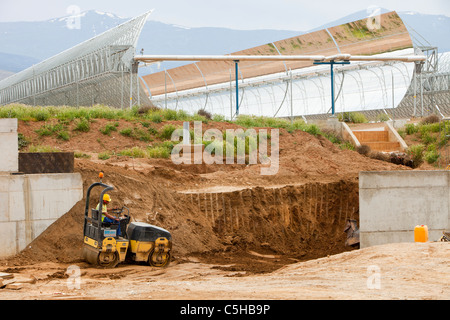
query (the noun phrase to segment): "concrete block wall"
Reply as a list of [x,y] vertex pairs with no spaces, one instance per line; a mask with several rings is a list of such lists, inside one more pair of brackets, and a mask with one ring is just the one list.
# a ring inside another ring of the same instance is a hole
[[0,158],[0,172],[17,172],[19,167],[18,162],[18,135],[17,131],[18,123],[17,119],[13,118],[14,119],[0,119],[0,148],[2,155]]
[[14,255],[18,253],[43,232],[49,226],[68,211],[79,201],[83,198],[83,187],[81,175],[78,173],[66,173],[62,174],[11,175],[7,174],[0,175],[0,236],[6,245],[0,247],[0,258]]
[[450,217],[449,213],[450,205],[450,171],[418,171],[406,170],[404,171],[367,172],[361,172],[359,176],[360,220],[360,237],[361,247],[367,247],[389,243],[414,242],[414,228],[418,225],[427,225],[429,230],[429,241],[437,241],[442,235],[443,231],[450,230]]

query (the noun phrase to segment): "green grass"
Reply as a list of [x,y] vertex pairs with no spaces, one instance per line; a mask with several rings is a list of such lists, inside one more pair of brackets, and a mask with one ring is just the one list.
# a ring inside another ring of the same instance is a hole
[[385,122],[390,120],[389,116],[385,113],[381,113],[377,115],[377,122]]
[[66,131],[59,131],[56,135],[57,138],[61,140],[66,141],[70,140],[70,136],[68,132]]
[[138,147],[132,147],[134,148],[122,150],[117,154],[120,156],[127,156],[135,158],[146,158],[147,156],[147,155],[146,151]]
[[90,155],[80,152],[74,152],[74,156],[75,158],[90,159],[91,157]]
[[302,119],[297,119],[292,122],[288,119],[253,116],[241,115],[233,122],[236,124],[246,128],[281,128],[286,129],[289,133],[293,133],[298,130],[304,131],[316,136],[321,135],[322,133],[318,126],[314,124],[306,124]]
[[84,118],[76,121],[74,130],[76,131],[85,132],[89,132],[90,130],[90,121],[85,118]]
[[51,136],[55,134],[58,138],[61,132],[67,131],[67,126],[63,125],[64,124],[57,122],[59,123],[53,124],[47,123],[41,126],[40,128],[35,131],[39,136]]
[[430,164],[432,164],[436,162],[439,158],[439,154],[436,150],[432,150],[430,151],[426,151],[423,156],[426,161]]
[[407,135],[412,135],[418,132],[419,131],[419,127],[414,124],[406,124],[405,126],[405,130]]
[[172,124],[168,124],[166,125],[165,125],[160,129],[159,134],[160,138],[164,140],[170,140],[173,133],[177,128],[173,125]]
[[338,143],[338,147],[342,150],[350,150],[355,151],[355,147],[350,142],[346,141],[344,142],[343,142],[339,144]]
[[120,134],[124,136],[131,137],[133,136],[133,128],[127,127],[129,128],[125,128],[119,131]]
[[216,114],[215,113],[212,117],[212,121],[217,122],[224,122],[225,120],[225,116]]
[[169,149],[163,146],[155,146],[153,147],[149,147],[147,150],[147,154],[149,158],[169,158],[171,153]]
[[49,153],[56,152],[60,152],[62,151],[58,149],[51,146],[41,145],[35,145],[31,144],[28,150],[28,152],[33,153]]
[[148,119],[153,122],[156,123],[160,123],[164,121],[164,120],[161,114],[156,113],[152,113],[154,114],[148,115]]
[[[242,115],[233,121],[227,121],[224,116],[216,114],[212,116],[208,113],[196,113],[192,115],[182,110],[178,110],[151,108],[140,108],[136,106],[131,109],[117,109],[102,105],[96,105],[92,107],[70,107],[66,106],[58,107],[53,106],[45,107],[33,107],[17,104],[0,107],[0,118],[7,118],[14,117],[24,121],[34,121],[45,122],[37,131],[39,136],[54,136],[59,139],[67,141],[71,137],[67,129],[73,121],[74,131],[87,132],[91,129],[91,123],[98,119],[106,119],[111,121],[98,130],[103,134],[109,136],[113,132],[118,131],[119,119],[131,122],[130,126],[119,131],[121,135],[149,143],[155,139],[166,141],[170,140],[173,133],[181,125],[168,123],[158,130],[152,124],[168,121],[200,121],[207,124],[211,117],[212,121],[233,123],[244,128],[266,128],[283,129],[292,134],[302,130],[315,136],[323,136],[342,148],[351,148],[346,145],[333,133],[321,130],[317,125],[305,123],[302,119],[296,119],[292,122],[288,119]],[[154,146],[150,153],[154,156],[167,157],[167,150],[172,150],[166,146]],[[366,121],[356,113],[350,113],[349,117],[356,122]],[[254,142],[247,139],[245,145],[247,151]],[[49,120],[58,119],[58,123],[49,123]],[[436,130],[434,125],[430,130]],[[136,123],[143,125],[136,127]],[[430,139],[430,143],[436,142]],[[98,143],[102,144],[100,138]]]
[[343,122],[358,123],[367,123],[368,121],[364,114],[357,112],[343,112],[345,113],[338,114],[338,117],[339,121]]
[[144,130],[137,128],[132,128],[128,127],[121,130],[119,132],[121,135],[132,138],[142,141],[147,142],[153,141],[153,139],[151,136],[151,132],[154,132],[149,130]]
[[98,159],[102,160],[106,160],[110,158],[111,156],[111,154],[110,153],[106,151],[107,152],[102,152],[98,154]]
[[[436,122],[432,117],[428,117],[417,124],[407,124],[403,134],[413,136],[413,141],[417,141],[419,143],[410,147],[408,152],[413,159],[415,168],[425,161],[433,165],[439,158],[439,149],[444,148],[448,142],[448,138],[445,136],[444,131],[439,122]],[[450,131],[448,127],[446,131]]]
[[99,129],[99,130],[102,134],[110,136],[112,131],[117,131],[117,127],[119,126],[119,123],[115,122],[116,123],[108,123],[103,127]]
[[11,104],[0,108],[0,118],[14,118],[25,121],[47,121],[53,118],[60,120],[65,120],[70,122],[76,119],[81,119],[90,120],[94,119],[123,120],[133,121],[136,120],[144,120],[159,123],[165,121],[207,121],[207,119],[197,114],[191,115],[182,110],[160,109],[151,109],[144,113],[139,113],[139,107],[135,106],[131,109],[119,109],[110,107],[103,105],[97,105],[89,107],[49,106],[44,107],[40,106],[35,107],[19,104]]

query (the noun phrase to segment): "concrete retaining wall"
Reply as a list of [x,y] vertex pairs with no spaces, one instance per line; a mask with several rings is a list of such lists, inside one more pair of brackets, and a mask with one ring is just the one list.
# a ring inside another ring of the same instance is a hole
[[367,247],[389,243],[414,242],[414,229],[416,225],[427,225],[429,230],[429,241],[437,241],[442,235],[443,231],[450,229],[449,203],[450,199],[450,171],[411,171],[364,172],[359,174],[360,221],[360,237],[361,247]]
[[0,172],[18,172],[18,155],[17,157],[18,149],[18,135],[17,131],[18,123],[17,119],[13,118],[14,119],[0,119],[0,149],[2,153],[0,160]]
[[386,131],[388,132],[389,136],[389,141],[394,142],[398,142],[400,145],[400,150],[398,151],[405,152],[408,148],[408,146],[401,136],[399,134],[397,130],[396,130],[391,122],[386,122],[385,125]]
[[0,230],[1,238],[5,245],[0,246],[0,258],[10,256],[16,254],[22,250],[32,241],[36,238],[49,226],[68,211],[79,201],[83,198],[83,187],[81,175],[78,173],[64,174],[46,174],[24,175],[0,175]]

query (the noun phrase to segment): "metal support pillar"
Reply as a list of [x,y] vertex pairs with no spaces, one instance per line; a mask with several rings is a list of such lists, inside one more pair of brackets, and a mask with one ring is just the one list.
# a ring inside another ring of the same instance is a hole
[[165,68],[164,70],[164,74],[165,74],[164,80],[165,92],[164,90],[165,94],[165,109],[167,109],[167,72]]
[[230,120],[233,120],[233,114],[232,97],[232,71],[230,68]]
[[130,85],[129,102],[129,108],[132,109],[133,103],[133,76],[132,65],[130,68]]
[[239,65],[239,60],[235,60],[235,70],[236,94],[236,117],[240,116],[239,115],[239,87],[238,83],[239,77],[239,68],[238,63]]
[[316,61],[313,63],[316,65],[330,65],[331,77],[331,91],[332,109],[331,107],[332,113],[332,117],[336,116],[335,115],[335,86],[334,69],[334,65],[346,65],[350,64],[350,61],[344,60],[346,61],[337,62],[333,60],[332,60],[328,62],[324,62]]
[[290,76],[290,111],[291,119],[291,123],[292,125],[294,120],[293,113],[293,79],[292,72],[293,71],[289,70]]

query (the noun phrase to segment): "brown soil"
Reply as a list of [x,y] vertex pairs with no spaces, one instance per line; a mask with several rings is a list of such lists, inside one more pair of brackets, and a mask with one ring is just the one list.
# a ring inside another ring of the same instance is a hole
[[[165,273],[173,267],[180,272],[186,267],[185,272],[195,272],[197,267],[211,275],[238,277],[267,274],[287,265],[295,265],[300,262],[339,254],[355,250],[345,246],[346,235],[344,229],[347,218],[359,219],[358,175],[360,171],[387,170],[411,170],[406,167],[367,158],[353,151],[343,151],[322,137],[317,138],[305,132],[290,133],[280,130],[280,168],[278,174],[271,176],[260,176],[261,165],[175,165],[168,159],[131,159],[124,157],[113,157],[107,161],[80,159],[75,160],[75,171],[82,175],[85,191],[90,184],[97,181],[98,172],[102,170],[105,174],[104,182],[115,188],[111,193],[112,206],[129,206],[134,221],[141,221],[160,226],[170,231],[173,237],[173,261],[167,271],[156,271],[146,266],[132,265],[128,266],[122,265],[116,270],[101,270],[89,267],[81,258],[83,218],[85,199],[77,203],[71,210],[52,225],[17,256],[0,261],[0,272],[10,272],[42,274],[45,280],[62,273],[71,264],[79,265],[90,278],[107,277],[115,282],[128,278],[129,274]],[[69,142],[62,142],[53,137],[40,140],[34,132],[42,123],[20,123],[19,131],[40,144],[57,146],[62,150],[75,150],[86,153],[104,152],[97,139],[110,150],[146,144],[114,133],[110,137],[101,135],[98,131],[107,121],[99,120],[91,126],[91,132],[73,136]],[[220,123],[221,129],[234,128],[232,124]],[[21,298],[29,298],[27,290],[23,290]],[[210,123],[207,127],[217,127],[215,123]],[[123,127],[129,124],[120,122]]]

